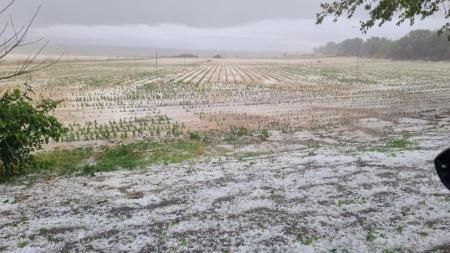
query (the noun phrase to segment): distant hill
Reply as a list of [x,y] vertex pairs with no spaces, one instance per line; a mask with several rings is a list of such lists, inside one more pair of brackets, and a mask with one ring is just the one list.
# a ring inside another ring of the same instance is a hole
[[[192,50],[180,49],[160,48],[156,49],[152,47],[120,47],[112,46],[90,45],[51,44],[43,52],[44,55],[59,55],[63,52],[65,56],[72,57],[78,56],[91,57],[122,58],[151,58],[155,57],[155,52],[157,49],[159,57],[176,57],[197,58],[195,57],[204,58],[209,58],[220,53],[221,56],[227,58],[282,58],[282,53],[278,52],[254,52],[232,51],[224,51]],[[13,53],[26,55],[35,53],[39,49],[37,45],[29,45],[31,46],[19,48]]]

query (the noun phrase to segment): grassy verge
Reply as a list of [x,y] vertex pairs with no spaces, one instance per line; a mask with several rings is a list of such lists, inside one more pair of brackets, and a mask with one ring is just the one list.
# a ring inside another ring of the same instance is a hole
[[[69,150],[59,150],[48,152],[44,152],[36,154],[36,166],[26,171],[24,176],[31,174],[35,175],[40,174],[56,176],[73,175],[88,175],[93,176],[98,172],[103,172],[112,171],[120,169],[137,169],[152,165],[161,164],[172,164],[194,159],[199,157],[204,154],[208,144],[200,141],[188,141],[175,140],[167,142],[140,142],[112,147],[105,147],[97,149],[91,148],[80,148]],[[19,177],[2,179],[1,181],[12,182],[16,181]]]
[[[40,177],[50,177],[72,175],[94,176],[97,172],[105,172],[123,169],[133,170],[159,164],[170,164],[177,163],[198,158],[206,154],[206,150],[214,150],[213,153],[227,151],[219,151],[215,149],[218,144],[229,143],[231,142],[236,145],[243,145],[248,143],[257,142],[269,137],[268,130],[258,131],[251,131],[240,127],[221,134],[213,133],[209,133],[189,132],[187,140],[167,140],[163,142],[144,142],[144,141],[112,147],[90,148],[79,148],[68,150],[56,150],[48,152],[41,152],[35,155],[36,165],[25,171],[24,174],[9,178],[0,178],[0,183],[5,182],[13,183],[27,181],[31,182]],[[240,154],[235,158],[242,160],[249,157],[258,156],[258,153],[247,153]]]

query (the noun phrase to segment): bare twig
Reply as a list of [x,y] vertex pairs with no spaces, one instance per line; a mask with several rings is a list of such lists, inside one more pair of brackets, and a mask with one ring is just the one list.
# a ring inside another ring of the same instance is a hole
[[[43,39],[39,39],[30,42],[26,42],[26,39],[29,33],[31,27],[34,23],[41,8],[41,6],[39,6],[28,23],[24,27],[23,25],[20,29],[16,29],[12,16],[10,14],[10,21],[5,24],[3,28],[0,32],[0,37],[6,33],[6,31],[9,27],[12,31],[12,35],[5,38],[3,43],[0,43],[0,62],[4,62],[4,58],[16,49],[22,47],[31,45],[36,44],[42,41]],[[16,69],[13,73],[2,76],[0,76],[0,80],[3,80],[12,78],[40,70],[49,67],[57,62],[61,59],[63,55],[61,55],[55,60],[53,60],[49,57],[35,64],[34,64],[43,51],[48,45],[48,41],[43,44],[35,54],[28,56],[26,60],[20,65]],[[16,0],[12,0],[5,8],[0,11],[0,14],[7,10]]]
[[1,11],[0,9],[0,14],[1,14],[7,10],[8,9],[14,4],[15,0],[10,1]]

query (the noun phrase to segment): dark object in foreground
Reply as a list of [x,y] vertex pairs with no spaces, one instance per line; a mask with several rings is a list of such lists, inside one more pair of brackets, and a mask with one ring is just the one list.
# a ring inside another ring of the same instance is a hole
[[447,149],[447,150],[441,153],[434,161],[436,170],[443,184],[450,190],[450,149]]

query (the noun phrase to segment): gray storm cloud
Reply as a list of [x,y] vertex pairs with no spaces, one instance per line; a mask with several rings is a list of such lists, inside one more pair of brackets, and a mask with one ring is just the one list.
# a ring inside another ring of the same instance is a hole
[[[286,0],[282,1],[268,0],[158,0],[135,0],[131,1],[117,0],[45,0],[41,1],[18,0],[10,11],[18,22],[25,22],[41,2],[42,8],[33,30],[33,36],[44,37],[54,43],[83,44],[117,46],[217,50],[258,51],[285,51],[308,52],[314,48],[329,41],[337,41],[352,37],[382,36],[392,38],[398,38],[413,29],[407,25],[397,26],[390,24],[380,28],[375,28],[366,35],[362,35],[356,27],[360,26],[358,20],[342,20],[337,23],[328,21],[324,25],[316,26],[314,17],[319,8],[319,3],[324,1],[310,0]],[[417,24],[414,29],[421,28],[436,29],[442,24],[440,19],[432,19]]]
[[[270,19],[312,19],[319,8],[319,1],[314,0],[209,0],[17,0],[12,12],[19,20],[26,20],[38,5],[42,4],[41,14],[36,25],[70,24],[87,25],[114,25],[143,24],[152,25],[165,23],[176,24],[181,24],[192,27],[228,27]],[[8,1],[0,0],[0,3]]]
[[[398,38],[408,32],[411,28],[405,25],[399,27],[391,25],[382,28],[376,28],[364,36],[357,29],[351,28],[358,25],[358,21],[343,21],[336,23],[332,23],[321,26],[315,26],[313,19],[299,20],[277,19],[279,20],[268,20],[237,26],[225,28],[198,28],[175,24],[143,25],[75,25],[63,24],[39,28],[34,30],[34,34],[47,38],[54,42],[61,43],[84,44],[116,46],[173,48],[186,49],[257,51],[283,51],[310,52],[313,48],[330,41],[338,41],[352,37],[386,36],[392,38]],[[435,28],[439,26],[439,21],[431,20],[420,24],[414,28]]]

